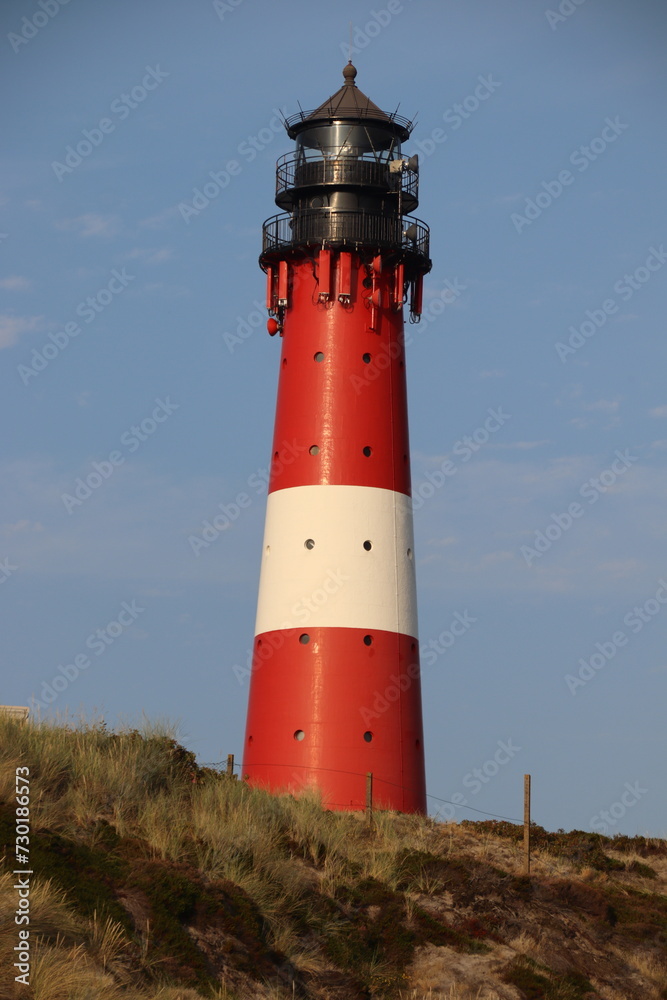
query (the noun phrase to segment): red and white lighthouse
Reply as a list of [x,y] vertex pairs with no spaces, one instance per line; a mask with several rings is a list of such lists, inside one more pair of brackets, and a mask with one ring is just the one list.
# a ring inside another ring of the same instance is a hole
[[364,808],[367,772],[373,773],[374,803],[380,807],[423,814],[426,805],[402,306],[407,301],[412,320],[420,318],[422,277],[430,268],[427,226],[405,215],[417,208],[418,158],[405,159],[400,148],[412,130],[411,121],[382,111],[356,87],[354,66],[345,66],[343,86],[315,111],[295,114],[285,123],[296,150],[278,161],[276,204],[286,212],[265,222],[260,263],[267,275],[268,332],[280,334],[282,348],[243,766],[248,782],[275,790],[321,789],[324,805],[334,809]]

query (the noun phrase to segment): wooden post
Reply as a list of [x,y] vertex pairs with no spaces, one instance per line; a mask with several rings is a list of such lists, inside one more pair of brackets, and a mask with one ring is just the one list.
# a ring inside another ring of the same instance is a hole
[[233,778],[234,776],[234,754],[227,754],[227,761],[226,776]]
[[523,837],[524,853],[524,870],[526,875],[530,875],[530,820],[531,802],[531,777],[529,773],[524,776],[524,833]]
[[366,822],[370,825],[372,824],[373,816],[373,773],[369,771],[366,775]]

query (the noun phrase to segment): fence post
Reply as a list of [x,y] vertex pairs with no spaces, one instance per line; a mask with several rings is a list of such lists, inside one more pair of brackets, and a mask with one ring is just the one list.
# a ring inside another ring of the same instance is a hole
[[366,821],[368,825],[372,825],[373,815],[373,772],[367,772],[366,777]]
[[524,870],[526,875],[530,875],[530,824],[531,820],[530,816],[531,808],[531,777],[529,773],[524,776],[524,825],[523,836],[524,858]]
[[227,759],[226,776],[234,778],[234,754],[228,754]]

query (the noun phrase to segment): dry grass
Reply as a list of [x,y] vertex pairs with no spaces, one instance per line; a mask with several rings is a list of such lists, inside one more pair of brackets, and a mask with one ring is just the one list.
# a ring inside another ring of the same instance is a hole
[[[324,944],[329,928],[326,917],[318,916],[321,941],[303,931],[316,919],[316,898],[340,899],[349,887],[370,878],[403,898],[407,922],[414,928],[424,897],[449,918],[473,918],[474,910],[457,913],[449,883],[463,863],[474,872],[521,875],[524,860],[517,840],[488,830],[377,811],[370,831],[359,814],[325,812],[312,791],[299,797],[270,795],[198,768],[192,755],[177,746],[170,727],[151,726],[110,734],[101,722],[18,723],[0,716],[0,792],[6,802],[12,799],[14,767],[29,766],[33,831],[46,830],[95,849],[109,833],[138,842],[149,857],[195,869],[204,884],[228,881],[246,891],[269,928],[270,945],[298,970],[315,975],[333,968]],[[25,1000],[194,1000],[202,995],[196,990],[147,984],[159,973],[159,962],[152,958],[155,930],[136,926],[135,937],[109,915],[78,915],[55,883],[34,878],[31,900],[32,928],[42,939],[36,951],[31,990],[21,993]],[[518,991],[499,979],[502,964],[518,956],[548,965],[558,935],[524,923],[513,913],[512,929],[501,946],[494,942],[488,954],[464,954],[444,946],[421,952],[414,968],[414,990],[400,993],[405,1000],[515,1000]],[[607,872],[575,863],[550,846],[534,851],[534,871],[544,882],[568,879],[590,894],[619,885],[663,894],[667,885],[667,857],[648,858],[658,877],[650,884],[642,874],[647,858],[626,851],[612,856],[638,862],[634,870]],[[658,994],[667,987],[666,964],[651,952],[618,948],[613,954],[619,968],[626,967]],[[10,962],[15,930],[8,922],[15,904],[11,874],[0,875],[0,963]],[[364,966],[370,984],[388,981],[393,974],[380,954]],[[254,985],[247,997],[285,997],[284,987]],[[219,1000],[245,1000],[242,986],[220,986]],[[611,998],[614,991],[602,984],[599,995]],[[425,864],[409,860],[418,851]],[[502,899],[494,911],[501,914]]]

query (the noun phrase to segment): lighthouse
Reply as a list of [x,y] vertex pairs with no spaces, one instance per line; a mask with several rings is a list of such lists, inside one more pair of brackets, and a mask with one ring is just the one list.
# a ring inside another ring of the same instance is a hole
[[242,772],[252,786],[296,792],[309,787],[317,788],[327,809],[358,810],[366,804],[367,774],[373,774],[373,800],[376,807],[424,814],[426,805],[404,341],[404,306],[416,322],[421,312],[423,275],[430,270],[428,227],[410,215],[418,206],[418,161],[401,152],[414,124],[406,118],[380,110],[355,84],[356,68],[348,63],[341,88],[314,111],[296,113],[284,122],[295,149],[277,161],[275,202],[283,212],[265,221],[260,265],[265,272],[269,334],[280,334],[279,378]]

